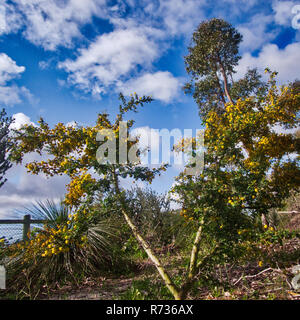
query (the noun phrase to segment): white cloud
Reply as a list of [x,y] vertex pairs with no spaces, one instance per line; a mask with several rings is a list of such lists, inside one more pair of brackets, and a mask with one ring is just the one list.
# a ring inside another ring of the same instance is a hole
[[15,78],[25,71],[25,67],[23,66],[17,66],[16,62],[12,60],[9,56],[4,53],[0,53],[0,85],[4,85],[9,81],[14,78]]
[[13,5],[9,4],[8,4],[6,0],[5,0],[0,3],[0,35],[3,34],[8,34],[12,32],[14,32],[20,28],[21,24],[21,17],[19,13],[17,13]]
[[23,87],[18,87],[17,85],[13,84],[14,85],[6,86],[0,86],[0,102],[8,106],[10,106],[21,103],[24,99],[29,101],[32,105],[38,102],[38,99],[34,97],[31,93],[26,87],[22,86]]
[[298,63],[300,55],[300,43],[293,43],[288,45],[283,49],[278,48],[277,44],[268,44],[264,46],[260,52],[257,57],[253,56],[249,53],[244,54],[237,68],[237,77],[243,76],[247,70],[248,66],[250,68],[256,67],[259,71],[263,73],[264,69],[267,67],[274,71],[278,71],[278,80],[282,83],[299,79],[300,71],[300,64]]
[[20,76],[25,70],[25,66],[18,66],[15,61],[10,58],[9,56],[4,53],[0,53],[0,102],[6,105],[12,105],[20,103],[24,97],[32,103],[35,103],[36,101],[30,91],[26,87],[22,86],[20,87],[13,83],[11,84],[10,82],[15,79],[20,77]]
[[61,0],[14,0],[16,7],[22,14],[24,18],[23,22],[25,26],[23,34],[26,38],[33,43],[41,46],[48,50],[55,50],[58,46],[71,47],[73,38],[81,36],[80,29],[81,26],[91,21],[94,15],[102,17],[105,12],[106,0],[71,0],[67,1]]
[[[25,206],[27,206],[38,200],[63,198],[65,191],[66,191],[65,186],[69,181],[66,176],[57,177],[53,177],[49,179],[42,175],[33,175],[27,172],[26,168],[22,165],[15,165],[7,171],[6,178],[9,180],[1,187],[0,204],[1,202],[0,211],[0,217],[7,216],[11,216],[16,209],[21,209]],[[32,161],[39,158],[34,154],[30,154],[25,157],[24,162]]]
[[78,126],[77,122],[73,120],[73,121],[68,122],[64,125],[67,127],[69,127],[76,128]]
[[0,102],[6,105],[12,105],[20,103],[21,101],[19,88],[16,86],[0,86]]
[[15,113],[17,114],[13,114],[12,119],[13,117],[13,122],[10,126],[10,129],[13,129],[18,130],[25,125],[34,125],[35,127],[35,124],[31,121],[29,117],[23,113]]
[[169,102],[177,96],[180,87],[180,83],[179,79],[175,78],[170,72],[166,71],[164,72],[160,71],[152,74],[147,73],[137,78],[132,79],[126,82],[119,85],[118,89],[120,89],[124,94],[128,95],[135,92],[139,95],[150,95],[154,98],[165,102]]
[[[168,196],[171,202],[171,209],[174,210],[178,210],[182,208],[181,200],[181,196],[178,193],[169,191],[168,194]],[[179,182],[175,181],[171,186],[170,190],[172,190],[177,186],[179,185]]]
[[160,0],[158,9],[153,8],[153,15],[158,15],[162,17],[165,27],[167,28],[168,34],[174,35],[189,34],[193,32],[195,28],[205,17],[205,13],[203,7],[207,1],[195,0]]
[[274,18],[276,23],[280,25],[289,26],[290,28],[293,17],[292,10],[292,9],[295,4],[296,6],[296,2],[290,1],[273,1],[272,6],[273,10],[275,13],[275,14]]
[[275,38],[278,33],[278,29],[276,29],[271,31],[267,31],[267,27],[272,24],[274,19],[272,15],[256,14],[251,18],[250,22],[239,25],[238,28],[239,32],[243,35],[243,40],[240,46],[242,51],[247,50],[252,51],[260,48],[267,43]]
[[39,68],[42,70],[44,70],[48,69],[52,61],[50,60],[46,61],[42,60],[44,61],[39,61],[38,66],[39,64]]
[[156,43],[150,39],[149,29],[133,28],[132,29],[116,30],[98,37],[88,48],[80,49],[77,59],[73,60],[69,59],[59,64],[59,67],[65,70],[69,73],[68,81],[81,89],[91,93],[95,96],[98,96],[105,91],[108,86],[114,84],[124,76],[128,76],[138,66],[150,66],[152,61],[158,56],[158,48]]

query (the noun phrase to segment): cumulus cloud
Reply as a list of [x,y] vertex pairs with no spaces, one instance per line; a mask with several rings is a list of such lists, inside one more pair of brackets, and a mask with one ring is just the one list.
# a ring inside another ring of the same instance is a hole
[[11,59],[8,55],[4,53],[0,53],[0,102],[6,105],[12,105],[20,103],[24,98],[29,100],[31,103],[35,103],[35,99],[31,93],[27,88],[23,86],[19,87],[14,83],[11,82],[19,77],[25,70],[25,66],[18,66],[15,61]]
[[9,86],[11,87],[5,86],[0,86],[0,102],[6,105],[12,105],[17,104],[21,102],[20,93],[20,91],[18,87],[16,86]]
[[244,75],[248,67],[252,68],[256,67],[261,73],[267,67],[274,71],[278,71],[278,80],[282,83],[295,80],[295,79],[299,78],[300,70],[300,66],[298,62],[299,58],[300,47],[300,43],[296,42],[288,45],[285,48],[281,49],[275,44],[269,44],[265,45],[257,56],[253,56],[249,53],[245,53],[240,61],[239,65],[236,69],[238,77]]
[[78,126],[77,122],[73,120],[73,121],[68,122],[64,125],[67,127],[69,127],[76,128]]
[[269,26],[273,23],[274,19],[273,15],[256,14],[251,18],[249,22],[239,25],[238,28],[239,32],[243,35],[243,40],[240,47],[242,51],[252,51],[261,48],[265,44],[269,42],[275,38],[279,32],[278,28],[271,30],[273,31],[267,30],[268,26]]
[[273,1],[272,6],[272,8],[275,14],[274,19],[277,24],[285,26],[291,26],[291,23],[293,18],[292,9],[296,4],[296,2],[290,1]]
[[[73,60],[69,59],[57,65],[64,70],[68,73],[68,83],[99,98],[111,86],[126,82],[140,67],[144,73],[151,68],[154,60],[161,56],[170,37],[191,32],[201,17],[200,12],[204,1],[186,0],[164,0],[155,2],[149,1],[138,2],[134,1],[119,1],[112,6],[107,0],[89,0],[85,1],[71,0],[67,1],[57,0],[13,0],[14,6],[10,5],[11,11],[16,15],[22,15],[23,35],[31,42],[42,47],[47,50],[55,50],[58,46],[71,47],[75,39],[82,36],[80,29],[85,25],[92,22],[94,16],[104,18],[114,25],[114,31],[97,37],[92,41],[88,47],[79,49],[77,53],[77,58]],[[151,77],[165,77],[167,81],[166,85],[161,89],[152,87],[153,95],[164,101],[169,101],[171,94],[178,81],[166,74],[158,73]],[[11,91],[9,96],[6,92],[6,101],[14,101],[19,102],[17,92],[14,97]],[[149,81],[150,75],[145,74],[139,78],[144,82]],[[41,61],[39,65],[43,69],[49,67],[47,62]],[[139,11],[140,15],[134,15],[134,10]],[[123,17],[126,11],[126,18]]]
[[[42,47],[47,50],[56,50],[59,46],[66,47],[72,47],[75,39],[82,38],[81,28],[88,24],[92,25],[93,17],[99,17],[109,22],[114,30],[92,39],[87,47],[83,47],[74,54],[78,57],[59,62],[58,67],[65,70],[68,75],[68,83],[87,93],[91,93],[94,97],[99,98],[111,87],[130,90],[132,84],[138,85],[138,89],[144,91],[146,84],[149,85],[148,92],[158,99],[169,103],[179,81],[167,73],[159,72],[153,72],[153,62],[163,55],[166,49],[176,37],[181,36],[189,37],[198,24],[208,17],[208,11],[212,9],[212,5],[203,0],[167,0],[153,1],[147,0],[139,1],[135,0],[110,2],[106,0],[88,0],[84,1],[74,0],[13,0],[14,6],[6,4],[6,8],[10,8],[10,16],[22,15],[22,31],[24,36],[33,43]],[[266,32],[267,26],[275,19],[270,15],[265,15],[261,13],[254,16],[247,24],[241,24],[239,28],[244,37],[243,50],[255,50],[275,37],[276,31]],[[229,16],[252,8],[258,0],[224,0],[214,6],[214,12],[220,12],[226,8]],[[42,60],[39,65],[42,70],[49,66],[49,62]],[[277,4],[274,4],[277,20],[281,21]],[[155,81],[161,84],[163,80],[167,80],[162,87],[156,86]],[[12,94],[6,99],[13,100]]]
[[21,18],[20,14],[16,11],[14,5],[10,4],[5,0],[0,3],[0,35],[3,34],[8,34],[16,31],[20,28],[22,19]]
[[119,85],[118,89],[127,95],[135,92],[139,95],[149,95],[156,99],[166,102],[169,102],[177,96],[180,87],[180,83],[179,79],[174,77],[170,72],[166,71],[164,72],[160,71],[155,73],[147,73],[139,77],[130,80],[126,82]]
[[10,128],[11,129],[18,130],[25,125],[35,125],[30,119],[30,117],[29,117],[23,113],[15,113],[17,114],[13,114],[12,119],[13,119],[13,123],[11,123]]
[[98,96],[105,91],[107,87],[115,83],[124,76],[128,76],[138,66],[150,65],[153,60],[158,56],[158,48],[156,43],[150,39],[149,29],[145,29],[131,28],[133,29],[118,30],[99,36],[88,48],[80,49],[78,56],[75,60],[67,60],[59,64],[59,68],[63,69],[69,73],[68,81],[81,89],[91,93],[95,96]]
[[9,56],[4,53],[0,53],[0,85],[4,85],[10,80],[17,77],[18,76],[25,71],[25,67],[23,66],[17,66],[16,62],[12,60]]
[[168,31],[168,34],[175,35],[190,34],[200,22],[201,20],[205,19],[204,4],[205,6],[206,1],[198,0],[160,0],[158,9],[152,8],[154,16],[155,15],[161,16],[165,27]]
[[83,1],[77,0],[71,0],[67,1],[61,0],[14,0],[15,9],[22,14],[23,18],[24,29],[23,33],[26,38],[33,43],[41,46],[48,50],[54,50],[59,46],[70,47],[74,38],[81,36],[80,27],[85,24],[92,21],[91,20],[94,15],[101,17],[105,11],[106,0],[87,0]]
[[[15,165],[7,171],[6,178],[9,180],[1,187],[0,202],[1,203],[0,210],[0,218],[6,216],[10,216],[17,210],[29,205],[38,200],[55,199],[63,198],[65,191],[65,186],[69,181],[67,177],[65,176],[49,178],[49,179],[42,175],[33,175],[27,172],[26,168],[22,165]],[[25,163],[37,159],[37,155],[27,155],[24,160]]]

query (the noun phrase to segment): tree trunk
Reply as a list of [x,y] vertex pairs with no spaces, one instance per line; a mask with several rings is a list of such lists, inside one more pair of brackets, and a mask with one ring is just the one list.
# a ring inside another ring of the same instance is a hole
[[225,107],[226,102],[224,96],[222,88],[220,84],[219,78],[216,71],[215,70],[215,75],[219,90],[219,93],[221,98],[224,105]]
[[192,285],[193,281],[194,278],[198,269],[197,267],[197,263],[200,246],[201,237],[204,221],[202,220],[198,229],[196,235],[192,248],[190,261],[189,270],[187,278],[180,291],[180,300],[184,300],[186,297],[188,292]]
[[225,93],[230,103],[233,104],[233,101],[230,95],[228,85],[228,81],[226,73],[224,69],[224,67],[220,60],[218,61],[221,69],[221,72],[223,77],[224,83],[224,87]]
[[113,174],[114,176],[116,192],[119,198],[121,206],[121,210],[124,217],[128,225],[131,229],[135,237],[143,248],[147,254],[149,258],[153,263],[158,271],[166,286],[172,294],[176,300],[180,300],[181,298],[179,290],[173,282],[170,277],[166,270],[154,253],[150,246],[148,244],[143,238],[140,234],[137,228],[132,221],[128,215],[126,211],[126,206],[123,199],[119,187],[118,178],[114,170]]

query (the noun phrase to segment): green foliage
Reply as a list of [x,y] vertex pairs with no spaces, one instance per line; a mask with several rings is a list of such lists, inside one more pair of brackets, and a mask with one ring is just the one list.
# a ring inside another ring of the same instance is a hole
[[56,205],[51,201],[40,202],[28,210],[38,218],[42,218],[47,220],[43,228],[39,228],[32,232],[29,241],[24,243],[17,243],[6,247],[3,252],[8,273],[8,281],[10,290],[14,290],[19,293],[23,292],[23,296],[37,294],[41,288],[55,285],[56,282],[60,283],[67,280],[80,281],[80,277],[97,276],[104,273],[115,271],[119,273],[126,271],[129,265],[119,246],[117,230],[110,220],[104,219],[98,211],[90,210],[87,212],[84,207],[78,212],[74,213],[70,213],[68,208],[64,204]]
[[[44,217],[48,220],[43,229],[34,231],[28,242],[2,248],[9,260],[9,279],[15,287],[30,297],[38,291],[40,286],[73,277],[75,281],[109,268],[118,274],[127,261],[150,258],[165,283],[150,279],[138,280],[120,297],[124,299],[185,299],[190,291],[195,292],[197,286],[209,283],[214,297],[222,296],[226,286],[218,283],[213,275],[217,267],[231,263],[255,262],[260,266],[265,263],[274,264],[276,256],[264,249],[283,244],[287,238],[299,236],[285,231],[261,226],[260,216],[275,208],[281,207],[291,191],[299,188],[299,170],[297,159],[286,159],[285,155],[299,151],[299,137],[273,132],[272,127],[279,124],[286,128],[295,128],[299,123],[300,92],[298,82],[278,88],[275,79],[276,73],[270,73],[270,82],[264,83],[256,70],[248,70],[244,78],[233,83],[233,72],[239,61],[238,48],[242,37],[230,24],[220,19],[202,22],[193,35],[193,43],[185,60],[188,72],[193,80],[184,88],[193,94],[199,106],[202,119],[206,127],[205,136],[206,155],[203,173],[199,176],[187,176],[184,172],[179,175],[174,191],[183,207],[180,213],[170,210],[169,199],[150,190],[135,189],[127,192],[118,187],[120,178],[129,178],[149,182],[167,166],[152,170],[137,163],[100,163],[96,156],[98,147],[110,139],[120,143],[120,124],[128,110],[136,112],[138,106],[153,101],[150,97],[139,97],[135,95],[128,101],[120,94],[121,105],[115,121],[110,121],[108,114],[99,114],[95,126],[69,128],[59,122],[52,130],[42,118],[38,127],[27,125],[15,135],[12,159],[17,163],[21,162],[25,154],[31,152],[46,153],[51,157],[46,161],[27,163],[27,169],[34,174],[43,173],[49,176],[67,174],[70,178],[64,203],[59,208],[51,202],[39,203],[29,210],[36,217]],[[168,251],[166,246],[181,244],[181,256],[172,277],[158,258],[159,254]],[[99,130],[108,130],[110,134],[101,144],[96,138]],[[294,254],[280,257],[280,262],[295,258]],[[129,143],[127,151],[138,142],[137,138]],[[135,121],[129,120],[129,130]],[[117,147],[116,160],[120,158]],[[203,279],[196,279],[200,273]],[[149,244],[155,247],[155,252]]]
[[171,294],[161,282],[153,281],[153,278],[146,278],[142,280],[133,280],[131,285],[129,289],[128,289],[123,293],[119,296],[115,299],[122,300],[170,300],[173,298]]
[[232,97],[233,100],[235,101],[241,98],[246,98],[250,96],[256,96],[259,100],[259,97],[263,97],[266,94],[267,90],[267,85],[263,80],[262,82],[262,77],[260,73],[259,73],[257,69],[248,69],[244,77],[236,81],[230,83],[230,93]]
[[251,95],[263,95],[265,92],[265,84],[262,80],[256,69],[252,69],[248,70],[244,77],[236,81],[233,81],[234,68],[238,65],[238,61],[242,58],[238,55],[239,45],[242,40],[241,34],[227,22],[221,19],[214,18],[210,20],[202,22],[194,32],[192,38],[192,45],[188,48],[189,53],[185,58],[186,69],[192,80],[183,87],[186,93],[192,94],[199,107],[199,114],[204,122],[210,110],[212,110],[218,113],[222,113],[227,102],[233,103],[240,98],[245,98]]
[[30,214],[33,219],[41,220],[45,220],[49,227],[54,227],[58,224],[62,224],[68,222],[68,217],[71,212],[70,208],[68,207],[61,200],[58,204],[51,200],[48,199],[44,201],[38,201],[30,207],[25,208],[24,212],[20,212],[20,213]]
[[147,255],[140,245],[136,239],[133,235],[130,235],[128,239],[123,243],[122,250],[124,253],[124,254],[129,256],[133,259],[143,259],[147,258]]
[[243,37],[227,22],[221,19],[215,18],[201,23],[193,34],[192,39],[194,46],[189,48],[189,54],[186,58],[187,68],[187,72],[197,77],[205,76],[215,72],[221,71],[221,65],[227,73],[233,73],[233,67],[236,66],[240,58],[238,54],[238,47]]
[[153,247],[160,247],[168,245],[175,241],[177,235],[178,223],[183,224],[183,219],[175,212],[170,209],[170,199],[164,194],[159,194],[151,189],[146,189],[136,188],[127,192],[126,196],[130,215],[137,228],[141,231],[147,241],[152,244]]
[[297,126],[299,122],[298,113],[300,106],[300,96],[289,86],[278,88],[274,80],[275,74],[271,74],[266,97],[249,97],[245,99],[240,99],[234,104],[227,104],[225,111],[221,114],[211,111],[206,119],[205,142],[206,149],[204,170],[200,176],[186,176],[183,171],[177,179],[178,183],[174,190],[178,195],[183,207],[182,214],[188,218],[204,222],[203,233],[207,233],[219,240],[238,241],[240,231],[256,228],[256,217],[266,213],[270,210],[282,206],[292,190],[298,190],[300,182],[298,161],[284,156],[290,153],[298,152],[299,139],[293,135],[274,132],[272,128],[275,124],[292,128]]

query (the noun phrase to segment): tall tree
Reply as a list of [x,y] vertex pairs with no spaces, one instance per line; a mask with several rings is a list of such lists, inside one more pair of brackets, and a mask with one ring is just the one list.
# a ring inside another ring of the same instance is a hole
[[[209,256],[216,256],[215,248],[227,255],[229,252],[228,248],[238,242],[254,234],[262,228],[256,222],[271,210],[282,207],[290,194],[299,190],[300,182],[299,160],[300,140],[295,134],[283,133],[277,130],[277,126],[289,129],[296,129],[299,125],[300,95],[295,84],[280,87],[276,86],[274,77],[276,73],[271,73],[267,93],[264,97],[250,96],[239,100],[234,104],[228,104],[222,114],[210,110],[205,122],[205,158],[203,172],[198,176],[188,176],[183,172],[178,176],[176,185],[173,190],[182,206],[182,214],[187,219],[192,219],[198,222],[198,231],[194,241],[193,254],[189,268],[191,282],[199,270],[197,260],[201,250],[201,245],[209,236],[212,248]],[[188,291],[184,290],[181,297],[185,297]],[[191,139],[189,143],[196,144],[196,140]],[[179,144],[177,151],[181,150],[183,144]]]
[[3,109],[0,114],[0,188],[2,187],[7,180],[4,176],[6,172],[12,165],[8,158],[8,152],[12,145],[8,135],[9,135],[9,127],[12,122],[13,121],[11,117],[7,117],[5,109]]
[[238,55],[239,49],[239,45],[242,40],[242,35],[229,23],[221,19],[214,18],[210,20],[202,22],[193,34],[192,39],[192,44],[188,49],[189,53],[185,58],[186,69],[192,80],[184,86],[185,93],[191,93],[195,99],[199,107],[199,112],[203,121],[211,109],[219,113],[223,111],[226,103],[234,103],[237,99],[248,95],[264,88],[264,84],[261,80],[261,77],[255,69],[248,70],[244,78],[236,82],[233,81],[234,68],[236,67],[241,57]]

